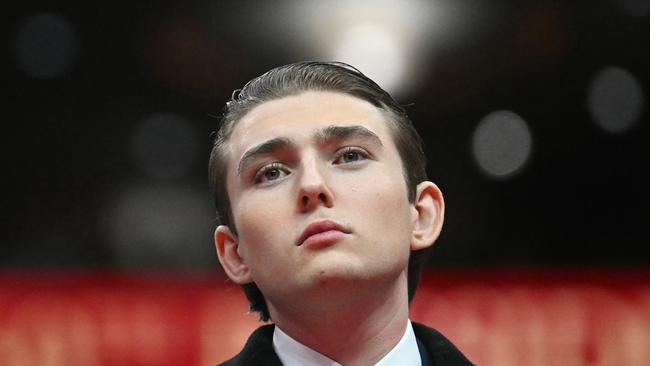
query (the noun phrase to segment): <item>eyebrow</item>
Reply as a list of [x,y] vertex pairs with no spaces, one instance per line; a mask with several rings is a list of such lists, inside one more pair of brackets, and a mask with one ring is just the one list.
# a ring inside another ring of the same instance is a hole
[[246,151],[246,152],[241,159],[238,166],[238,175],[240,175],[246,168],[248,164],[260,156],[267,155],[279,150],[290,148],[296,146],[290,139],[283,137],[278,137],[266,141]]
[[353,138],[363,138],[368,139],[379,148],[384,147],[379,137],[375,133],[364,127],[359,125],[345,126],[335,126],[328,126],[315,134],[314,139],[318,144],[325,144],[333,140],[343,140]]
[[[333,141],[355,138],[363,138],[368,140],[379,148],[383,147],[381,140],[375,133],[364,127],[359,125],[351,126],[328,126],[319,131],[314,135],[313,139],[317,144],[322,145],[329,143]],[[241,175],[250,163],[261,156],[268,155],[280,150],[293,148],[297,145],[290,139],[285,137],[278,137],[266,141],[246,151],[240,161],[238,167],[238,175]]]

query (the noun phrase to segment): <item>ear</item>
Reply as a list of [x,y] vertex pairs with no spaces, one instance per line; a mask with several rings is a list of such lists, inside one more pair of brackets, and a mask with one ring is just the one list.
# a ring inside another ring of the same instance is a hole
[[220,225],[215,231],[215,244],[219,261],[230,279],[234,282],[241,285],[252,282],[250,271],[245,262],[245,260],[241,255],[237,236],[230,230],[228,226]]
[[416,196],[413,204],[414,208],[413,213],[413,228],[411,242],[411,250],[414,251],[430,247],[438,237],[440,233],[444,219],[444,202],[442,194],[438,187],[433,183],[429,181],[419,183],[416,189]]

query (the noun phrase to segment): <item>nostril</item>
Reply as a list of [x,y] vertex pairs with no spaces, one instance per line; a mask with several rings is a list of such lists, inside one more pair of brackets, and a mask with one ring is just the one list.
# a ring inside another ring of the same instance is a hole
[[309,198],[307,196],[303,196],[302,199],[303,205],[307,205],[308,204]]
[[322,202],[326,202],[326,197],[324,193],[320,193],[318,196],[319,200]]

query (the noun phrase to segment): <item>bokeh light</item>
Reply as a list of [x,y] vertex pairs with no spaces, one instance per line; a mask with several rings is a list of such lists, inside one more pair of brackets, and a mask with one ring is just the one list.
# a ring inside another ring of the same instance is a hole
[[617,0],[619,6],[622,12],[627,15],[635,17],[641,17],[646,16],[650,14],[650,1],[646,0]]
[[66,18],[58,14],[42,13],[27,18],[19,27],[16,32],[14,42],[14,54],[16,65],[30,77],[37,79],[49,79],[62,77],[69,72],[77,60],[80,46],[78,33]]
[[398,38],[384,29],[371,24],[352,27],[344,33],[332,52],[334,60],[345,62],[353,65],[378,83],[388,89],[396,89],[403,78],[407,67],[406,56]]
[[[309,59],[320,59],[350,63],[394,95],[399,96],[410,92],[416,88],[426,72],[430,71],[432,61],[429,53],[437,44],[443,29],[448,28],[450,19],[445,17],[445,8],[443,3],[418,0],[407,0],[399,2],[381,0],[377,1],[362,0],[353,2],[349,1],[336,0],[323,2],[291,2],[291,18],[290,23],[291,37],[303,44]],[[285,18],[275,20],[279,23],[286,23]]]
[[119,265],[128,268],[144,267],[179,268],[206,268],[216,266],[216,257],[211,241],[215,215],[205,192],[198,188],[183,186],[157,186],[148,185],[129,188],[114,198],[108,208],[105,225],[114,255]]
[[500,179],[508,178],[519,172],[528,160],[532,151],[532,138],[530,130],[526,122],[514,112],[505,110],[499,110],[489,114],[480,121],[475,130],[472,141],[472,151],[476,162],[483,172],[490,177]]
[[176,179],[185,176],[190,170],[197,157],[199,143],[197,135],[192,125],[183,117],[170,113],[158,113],[147,116],[132,134],[131,149],[133,158],[137,166],[147,175],[154,178],[165,180]]
[[605,131],[611,133],[621,133],[627,131],[635,125],[640,117],[644,106],[644,96],[643,91],[639,82],[631,73],[626,70],[616,66],[610,66],[603,69],[593,78],[588,91],[587,107],[597,125]]

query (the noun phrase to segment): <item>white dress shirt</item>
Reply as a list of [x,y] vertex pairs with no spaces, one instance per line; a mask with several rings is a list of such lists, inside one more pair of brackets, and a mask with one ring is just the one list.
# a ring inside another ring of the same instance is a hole
[[[343,366],[335,361],[300,343],[285,333],[276,325],[273,336],[273,346],[276,353],[284,366]],[[409,319],[405,332],[399,342],[374,366],[421,366],[421,360],[417,343],[413,329]]]

